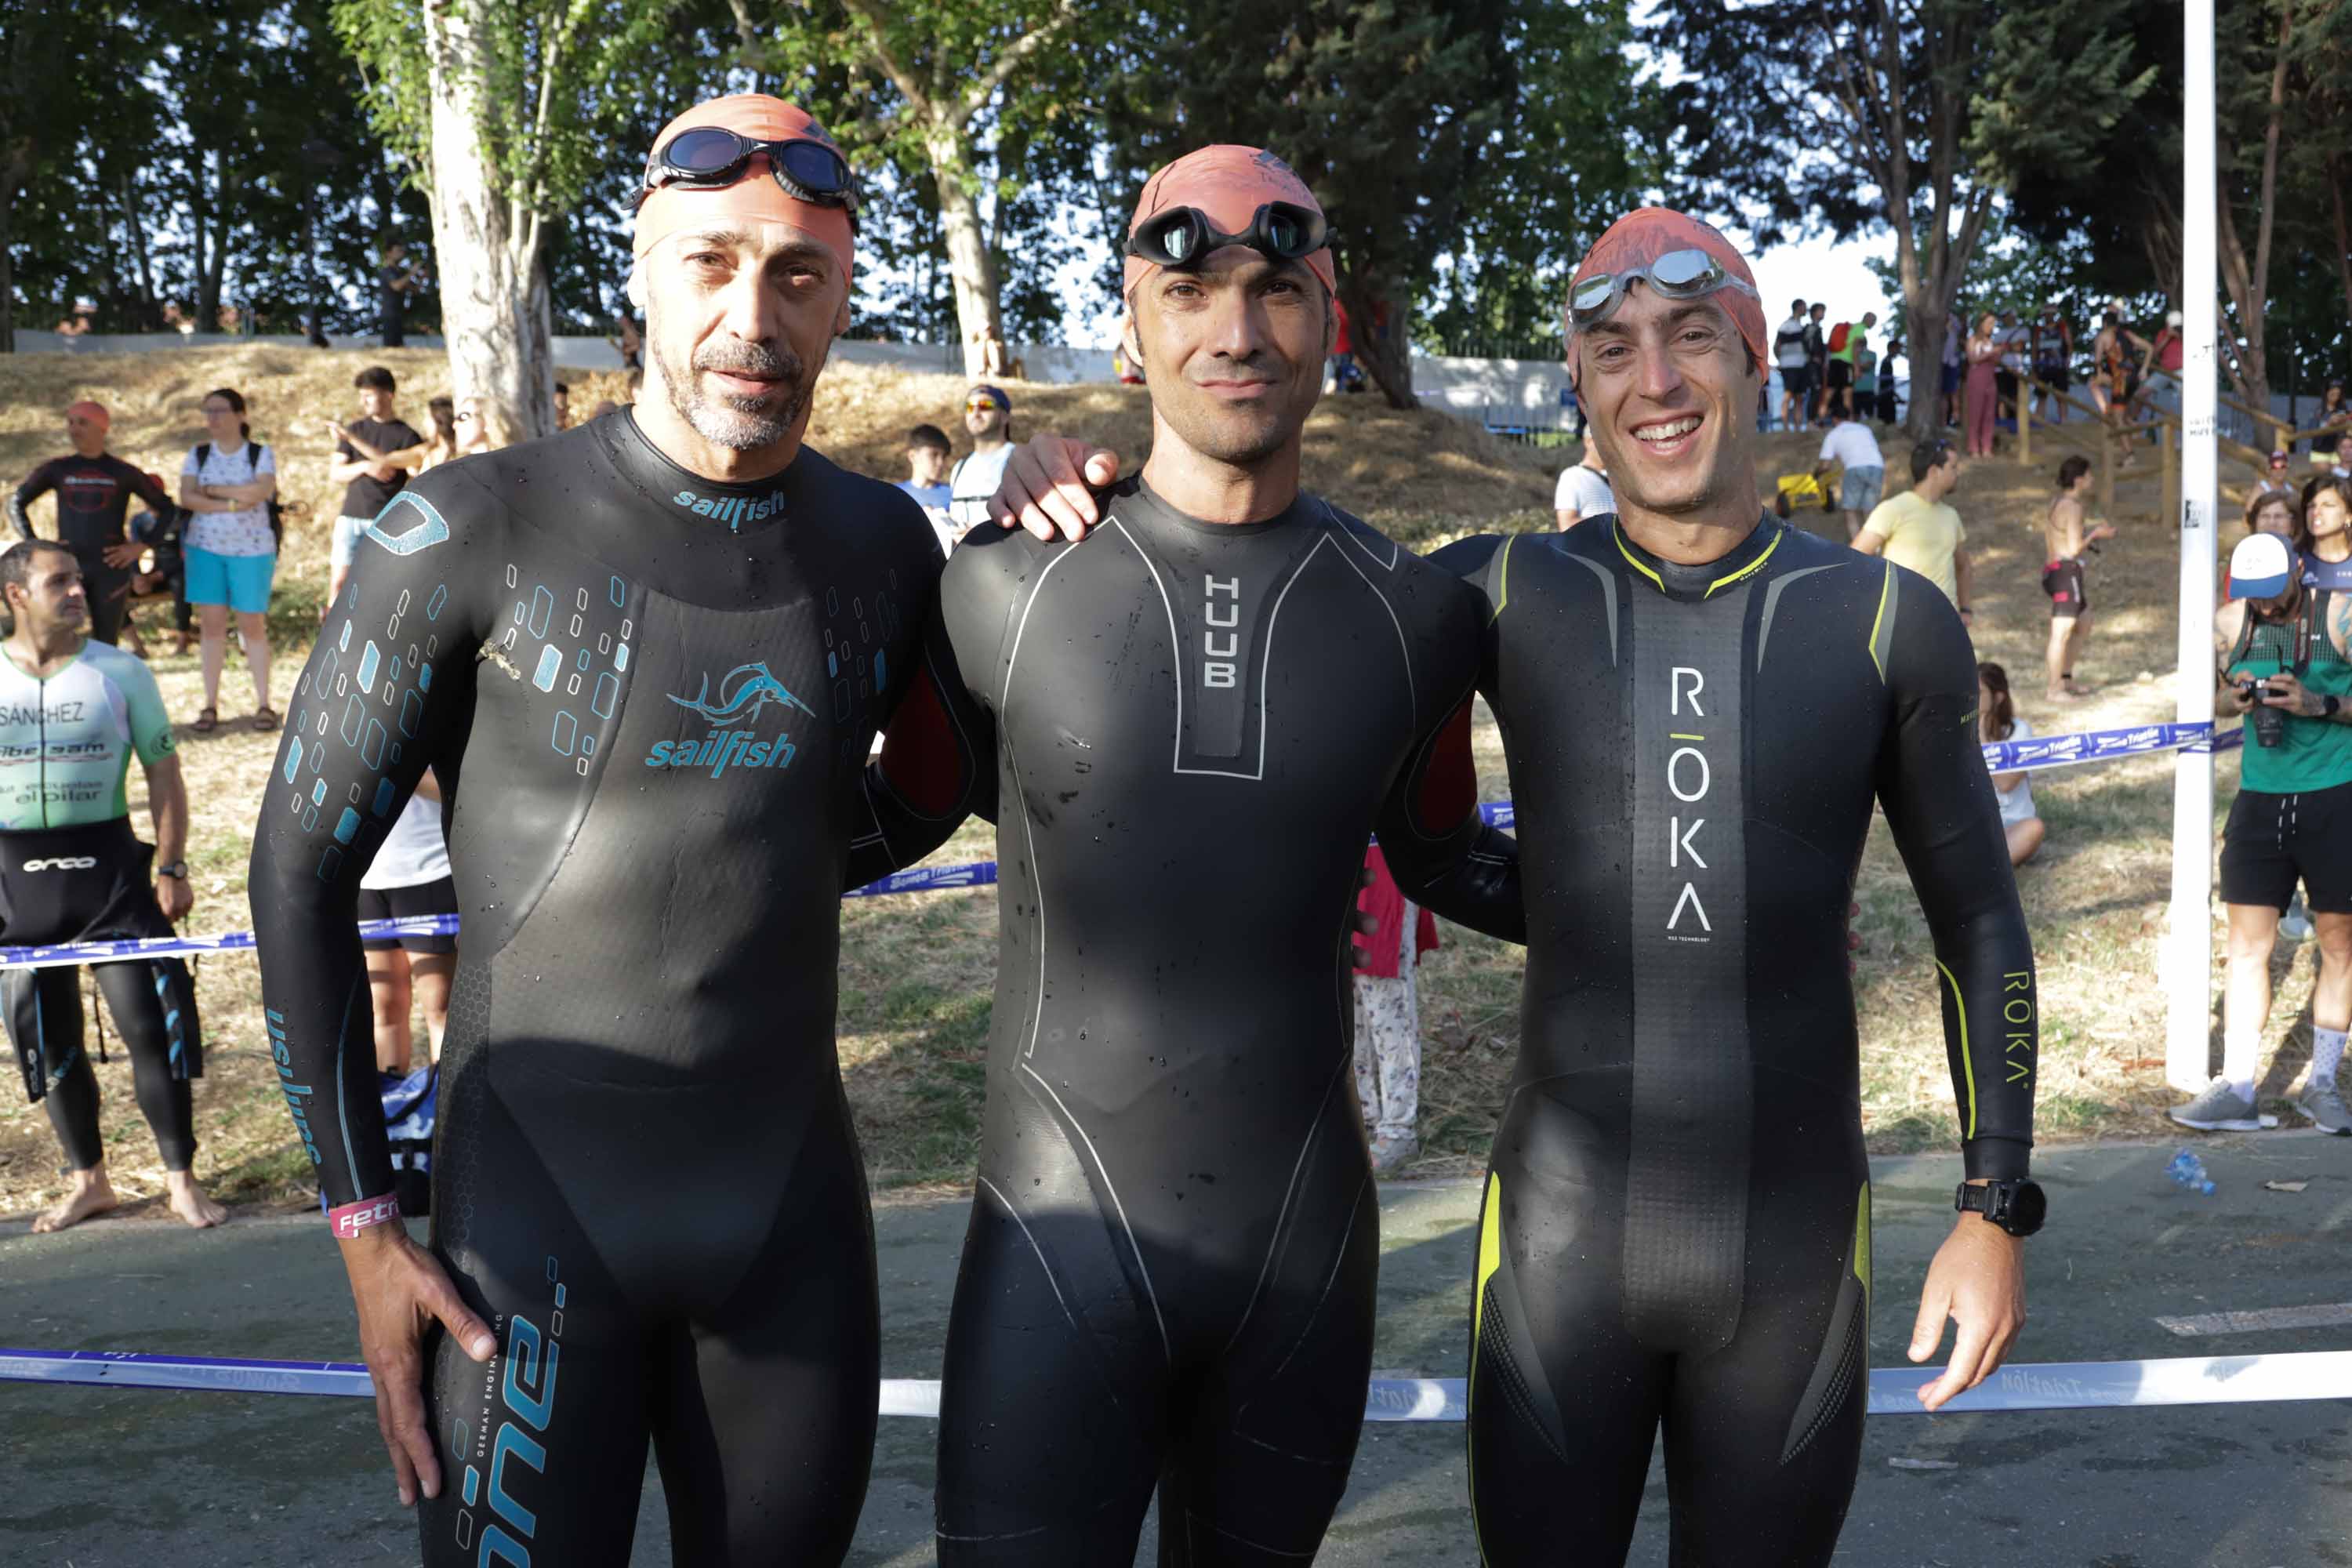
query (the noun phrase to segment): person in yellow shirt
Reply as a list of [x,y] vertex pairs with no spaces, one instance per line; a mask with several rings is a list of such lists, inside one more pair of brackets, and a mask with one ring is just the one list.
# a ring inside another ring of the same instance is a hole
[[1948,441],[1934,440],[1915,447],[1910,458],[1914,489],[1885,500],[1871,511],[1852,544],[1864,554],[1879,554],[1929,579],[1952,601],[1966,624],[1971,620],[1972,579],[1962,520],[1948,500],[1958,484],[1962,462],[1957,450]]

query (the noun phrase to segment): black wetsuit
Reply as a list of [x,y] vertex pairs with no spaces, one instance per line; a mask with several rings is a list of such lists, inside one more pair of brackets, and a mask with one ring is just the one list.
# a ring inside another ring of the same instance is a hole
[[1506,740],[1529,903],[1521,1052],[1492,1155],[1475,1288],[1469,1434],[1474,1517],[1485,1560],[1497,1568],[1623,1561],[1659,1424],[1665,1434],[1675,1564],[1795,1568],[1829,1562],[1856,1474],[1867,1377],[1868,1174],[1859,1124],[1857,1032],[1846,963],[1847,902],[1877,800],[1928,919],[1969,1175],[2018,1177],[2028,1166],[2035,1037],[2032,962],[1991,787],[1976,741],[1974,655],[1950,603],[1922,577],[1766,519],[1735,551],[1706,567],[1678,567],[1646,555],[1607,516],[1565,533],[1466,540],[1438,553],[1486,593],[1491,614],[1482,684]]
[[[885,834],[855,869],[872,876],[929,850],[969,807],[999,817],[1001,942],[980,1176],[948,1333],[937,1524],[941,1563],[1087,1568],[1129,1562],[1156,1484],[1163,1563],[1289,1564],[1313,1555],[1341,1495],[1364,1411],[1379,1251],[1373,1182],[1352,1086],[1347,933],[1369,832],[1420,879],[1503,879],[1513,863],[1475,814],[1465,712],[1477,659],[1478,605],[1459,583],[1311,496],[1265,523],[1224,526],[1189,520],[1130,482],[1084,544],[1044,546],[1019,533],[976,531],[948,563],[940,620],[950,645],[926,666],[949,701],[919,686],[892,737],[874,790]],[[921,724],[953,743],[901,748]]]
[[101,551],[126,543],[125,520],[129,501],[134,494],[165,518],[176,509],[173,499],[133,466],[109,453],[91,458],[72,454],[44,462],[13,492],[8,508],[10,520],[22,539],[36,538],[27,509],[37,498],[55,490],[57,497],[57,539],[73,551],[84,580],[93,639],[114,644],[129,610],[132,569],[107,564]]
[[835,1563],[848,1551],[870,1467],[879,1372],[877,1287],[864,1176],[834,1053],[839,899],[870,739],[903,689],[940,567],[931,529],[910,500],[804,449],[782,475],[740,488],[696,478],[656,452],[625,410],[559,437],[438,467],[406,488],[374,523],[300,680],[257,830],[251,883],[268,1024],[294,1116],[336,1208],[392,1191],[354,910],[362,873],[428,762],[442,784],[464,933],[445,1048],[433,1198],[434,1248],[500,1344],[487,1371],[439,1343],[428,1398],[446,1483],[421,1510],[426,1563],[611,1564],[626,1562],[649,1432],[662,1467],[678,1562]]

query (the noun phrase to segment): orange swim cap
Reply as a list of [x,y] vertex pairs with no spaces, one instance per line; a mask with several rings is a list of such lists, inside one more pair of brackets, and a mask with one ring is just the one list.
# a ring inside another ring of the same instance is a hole
[[[1638,270],[1675,249],[1697,248],[1713,257],[1731,277],[1748,284],[1748,292],[1724,288],[1715,297],[1736,325],[1759,373],[1766,364],[1767,326],[1752,272],[1738,250],[1714,226],[1682,213],[1663,207],[1643,207],[1620,217],[1589,250],[1570,281],[1570,296],[1577,285],[1591,276]],[[1571,342],[1577,331],[1563,307],[1563,321]]]
[[92,400],[81,400],[69,405],[65,412],[68,416],[81,416],[94,421],[102,431],[110,429],[110,415],[106,406]]
[[[632,256],[641,258],[661,240],[690,226],[722,216],[786,223],[812,234],[835,252],[846,275],[854,260],[854,226],[847,208],[801,202],[776,182],[764,157],[754,157],[733,184],[716,189],[693,189],[672,185],[647,192],[636,212]],[[657,152],[681,131],[716,125],[758,141],[814,140],[839,153],[839,148],[806,111],[767,94],[744,94],[708,100],[680,114],[661,131],[652,145]]]
[[[1213,144],[1190,153],[1161,168],[1147,181],[1130,220],[1130,236],[1146,221],[1165,208],[1190,206],[1204,212],[1218,229],[1232,234],[1248,229],[1260,205],[1285,201],[1322,214],[1323,209],[1303,180],[1276,154],[1262,149],[1234,144]],[[1336,276],[1332,253],[1328,245],[1301,259],[1335,296]],[[1122,293],[1127,294],[1158,265],[1135,255],[1125,258]]]

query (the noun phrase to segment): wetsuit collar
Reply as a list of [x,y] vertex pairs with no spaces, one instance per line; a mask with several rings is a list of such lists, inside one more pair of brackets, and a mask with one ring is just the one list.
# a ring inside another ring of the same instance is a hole
[[1670,599],[1699,601],[1755,577],[1781,542],[1787,529],[1770,515],[1762,515],[1759,526],[1736,547],[1714,562],[1687,565],[1663,561],[1633,542],[1614,517],[1610,523],[1614,548],[1637,579],[1647,582]]
[[797,488],[796,478],[803,468],[800,454],[782,470],[761,479],[741,483],[708,479],[678,465],[646,437],[629,409],[589,426],[624,474],[646,482],[682,521],[705,520],[732,533],[745,534],[783,522]]
[[1122,510],[1157,520],[1175,527],[1203,535],[1234,537],[1267,532],[1291,524],[1302,518],[1322,516],[1326,510],[1320,500],[1301,489],[1283,511],[1256,522],[1223,523],[1201,521],[1179,510],[1155,491],[1139,474],[1111,489],[1110,497],[1126,501]]

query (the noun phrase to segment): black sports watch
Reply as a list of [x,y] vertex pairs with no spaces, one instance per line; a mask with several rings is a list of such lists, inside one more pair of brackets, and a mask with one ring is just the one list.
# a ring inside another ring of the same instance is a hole
[[2321,717],[2333,720],[2343,706],[2340,697],[2335,694],[2325,694],[2323,710]]
[[154,868],[156,875],[187,881],[189,876],[188,869],[184,860],[176,860],[173,862]]
[[1956,1190],[1955,1211],[1979,1213],[2011,1237],[2029,1237],[2042,1228],[2046,1215],[2046,1200],[2042,1188],[2031,1179],[1991,1180],[1980,1187],[1963,1182]]

